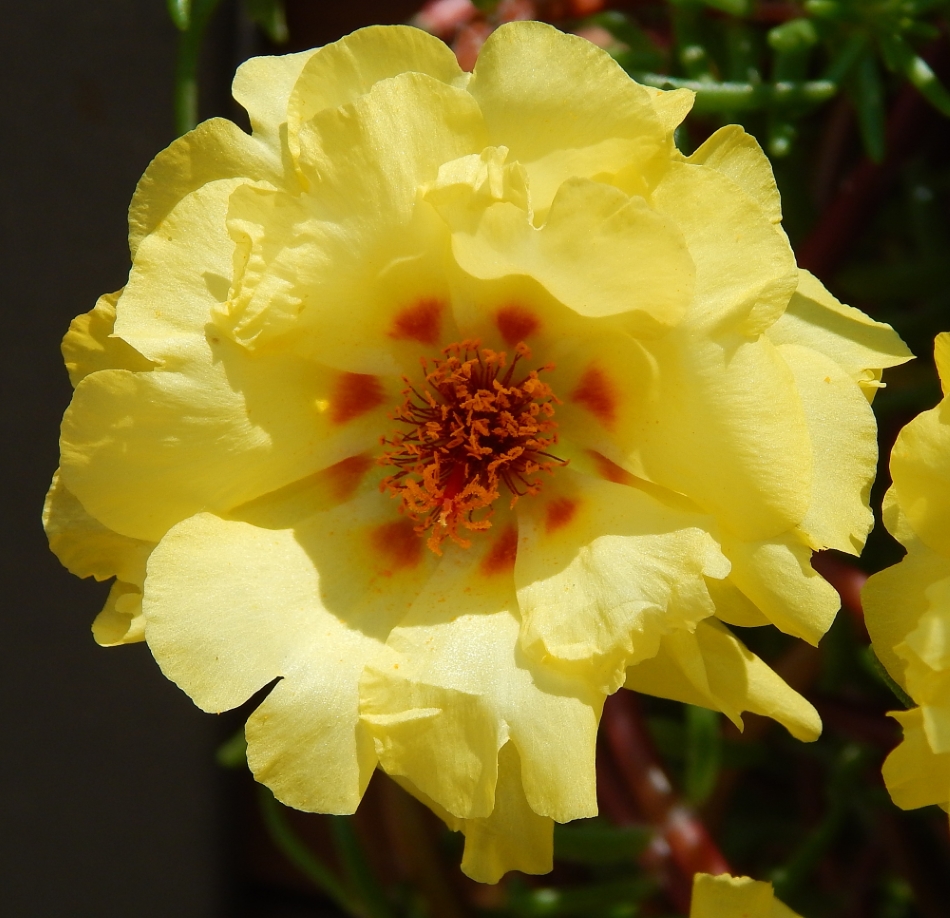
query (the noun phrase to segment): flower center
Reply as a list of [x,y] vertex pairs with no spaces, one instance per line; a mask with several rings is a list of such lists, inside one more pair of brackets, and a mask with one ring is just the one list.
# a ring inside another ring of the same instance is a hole
[[407,425],[408,430],[380,440],[386,449],[378,462],[399,469],[381,482],[381,489],[402,500],[400,511],[414,521],[419,534],[429,531],[428,547],[439,556],[441,543],[448,537],[465,549],[472,544],[463,534],[491,528],[492,503],[500,496],[502,484],[511,494],[511,507],[520,497],[540,492],[539,472],[549,472],[566,462],[547,452],[557,441],[554,405],[560,402],[538,373],[554,369],[550,366],[519,373],[519,361],[531,359],[530,349],[521,341],[516,345],[514,359],[508,365],[506,353],[480,348],[479,340],[468,340],[443,348],[444,358],[421,359],[426,381],[420,392],[406,377],[405,401],[392,414],[393,419]]

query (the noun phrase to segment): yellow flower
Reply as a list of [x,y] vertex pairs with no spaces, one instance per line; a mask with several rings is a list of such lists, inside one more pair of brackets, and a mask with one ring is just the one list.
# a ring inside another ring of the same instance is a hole
[[282,801],[305,810],[352,813],[376,767],[381,767],[467,836],[463,870],[491,882],[508,869],[549,870],[553,822],[595,814],[594,741],[604,696],[624,686],[722,710],[739,725],[744,710],[775,716],[797,737],[813,740],[821,727],[814,709],[736,639],[725,624],[776,626],[815,643],[835,616],[837,595],[808,565],[814,548],[860,549],[872,520],[864,499],[875,467],[875,427],[869,403],[882,369],[908,357],[892,330],[839,303],[796,264],[781,228],[778,194],[765,155],[739,127],[722,129],[686,159],[671,141],[692,96],[640,87],[595,46],[536,22],[501,27],[487,42],[471,77],[439,41],[413,28],[369,28],[315,52],[247,61],[235,77],[235,96],[251,115],[252,138],[225,120],[207,121],[157,157],[140,182],[130,212],[133,267],[126,288],[74,322],[63,348],[77,390],[63,422],[61,472],[50,493],[46,521],[53,548],[75,574],[118,578],[94,629],[101,644],[146,639],[164,672],[207,711],[230,709],[268,685],[272,689],[247,723],[249,767]]
[[732,877],[727,874],[715,876],[701,873],[694,876],[690,918],[799,918],[796,914],[775,897],[771,883],[756,881],[746,877]]
[[884,499],[884,520],[888,529],[908,551],[900,563],[869,578],[862,594],[866,620],[875,653],[891,675],[919,706],[893,715],[903,726],[904,740],[884,762],[883,775],[894,802],[906,810],[934,803],[950,810],[950,333],[941,333],[935,341],[935,359],[944,397],[935,408],[922,413],[903,428],[891,452],[890,467],[893,482]]

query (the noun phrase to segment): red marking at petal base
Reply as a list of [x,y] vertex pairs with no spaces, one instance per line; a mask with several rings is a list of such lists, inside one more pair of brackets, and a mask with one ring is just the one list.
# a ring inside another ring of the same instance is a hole
[[385,390],[376,376],[344,372],[339,374],[332,389],[330,400],[330,421],[335,424],[343,424],[377,407],[385,401]]
[[598,472],[604,479],[615,483],[629,485],[635,485],[636,480],[633,475],[598,452],[594,450],[587,450],[588,455],[590,455],[596,464]]
[[517,532],[513,526],[508,526],[497,536],[490,550],[483,560],[481,566],[482,574],[491,575],[508,572],[513,570],[516,558],[518,541]]
[[496,324],[504,340],[509,346],[513,346],[537,331],[541,324],[536,315],[521,305],[513,304],[502,307],[496,315]]
[[546,532],[551,533],[569,524],[574,517],[578,508],[578,501],[567,498],[559,498],[547,504],[545,524]]
[[590,411],[607,427],[612,427],[616,421],[618,399],[615,388],[605,373],[599,368],[591,365],[583,374],[577,387],[570,396],[571,400],[581,404]]
[[441,313],[444,305],[439,301],[434,299],[424,299],[411,306],[402,309],[396,316],[388,336],[400,340],[414,340],[427,345],[435,345],[439,341],[441,326]]
[[374,550],[383,555],[394,568],[411,568],[417,566],[421,559],[424,548],[424,543],[408,519],[401,519],[376,527],[371,534],[371,539]]
[[333,497],[341,501],[350,497],[356,490],[365,474],[374,464],[373,458],[364,454],[359,454],[348,458],[330,467],[325,470]]

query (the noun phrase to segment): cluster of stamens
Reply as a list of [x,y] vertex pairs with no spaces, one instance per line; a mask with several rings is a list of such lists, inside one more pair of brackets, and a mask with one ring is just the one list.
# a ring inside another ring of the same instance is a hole
[[530,350],[522,341],[516,345],[514,359],[508,365],[506,353],[481,348],[478,340],[468,340],[443,348],[444,358],[421,359],[426,381],[420,392],[406,376],[405,400],[392,415],[393,419],[409,426],[409,431],[380,440],[386,449],[378,462],[399,470],[382,481],[380,488],[401,500],[400,512],[404,512],[421,535],[429,530],[428,547],[438,555],[446,537],[466,548],[472,543],[462,533],[490,529],[493,502],[500,497],[502,485],[511,493],[511,507],[520,497],[540,491],[539,472],[549,472],[565,462],[547,451],[557,442],[554,405],[560,402],[538,373],[554,369],[548,365],[515,378],[520,360],[530,360]]

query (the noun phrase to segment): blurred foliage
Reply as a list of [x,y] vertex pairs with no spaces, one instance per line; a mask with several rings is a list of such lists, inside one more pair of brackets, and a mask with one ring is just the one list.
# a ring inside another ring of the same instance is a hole
[[950,5],[947,0],[805,0],[801,3],[767,3],[750,0],[673,0],[666,4],[642,4],[635,14],[608,10],[589,20],[607,30],[618,40],[611,53],[638,81],[661,88],[688,87],[697,92],[695,112],[720,116],[723,123],[740,121],[752,112],[767,116],[766,147],[771,157],[787,156],[798,135],[796,124],[801,117],[843,92],[853,102],[866,154],[877,163],[885,156],[886,78],[909,81],[942,113],[950,116],[950,95],[920,52],[922,47],[940,37],[939,21]]

